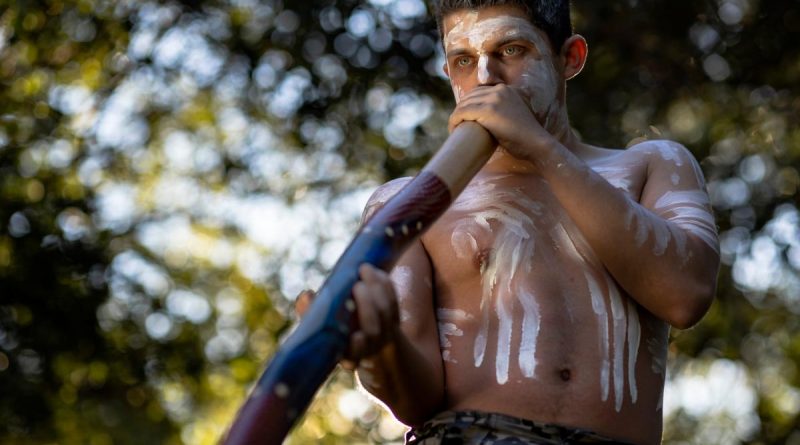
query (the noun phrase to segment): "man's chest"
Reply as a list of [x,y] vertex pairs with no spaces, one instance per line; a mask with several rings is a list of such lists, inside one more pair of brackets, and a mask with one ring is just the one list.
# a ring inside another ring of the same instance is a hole
[[559,219],[564,217],[562,209],[544,181],[538,178],[504,175],[500,176],[479,177],[472,181],[443,216],[424,237],[423,241],[437,273],[443,273],[445,278],[462,279],[496,273],[497,268],[517,270],[521,273],[530,269],[537,249],[546,249],[549,238],[547,234]]
[[[571,263],[578,263],[573,273],[583,273],[578,269],[595,256],[547,182],[536,175],[478,175],[422,239],[439,279],[447,283],[459,283],[474,280],[518,280],[538,276],[543,267],[571,267]],[[644,169],[632,161],[618,165],[608,162],[591,165],[593,170],[633,200],[637,200],[644,185]]]

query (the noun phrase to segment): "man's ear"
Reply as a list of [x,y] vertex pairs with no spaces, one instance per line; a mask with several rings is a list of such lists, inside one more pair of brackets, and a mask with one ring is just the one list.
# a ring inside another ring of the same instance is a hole
[[566,80],[570,80],[579,74],[582,70],[586,62],[588,55],[588,45],[584,37],[578,34],[575,34],[566,40],[562,47],[562,54],[564,58],[564,76]]
[[447,62],[444,62],[442,67],[443,71],[448,78],[449,78],[449,68]]

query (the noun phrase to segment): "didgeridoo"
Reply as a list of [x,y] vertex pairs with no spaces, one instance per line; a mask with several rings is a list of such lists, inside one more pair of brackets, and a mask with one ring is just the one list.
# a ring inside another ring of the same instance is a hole
[[487,131],[475,122],[462,122],[451,134],[440,149],[416,177],[372,216],[362,227],[338,261],[297,328],[279,348],[238,413],[223,442],[227,445],[281,444],[297,418],[303,414],[319,387],[323,384],[346,350],[351,332],[358,325],[351,291],[358,278],[358,268],[363,263],[369,263],[388,272],[411,242],[418,237],[444,212],[491,156],[495,143]]

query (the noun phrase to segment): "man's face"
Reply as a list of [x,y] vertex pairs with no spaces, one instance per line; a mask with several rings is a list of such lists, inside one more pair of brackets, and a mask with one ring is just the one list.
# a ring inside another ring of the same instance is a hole
[[471,10],[467,9],[455,11],[444,17],[443,36],[446,59],[446,70],[450,78],[454,93],[457,102],[466,94],[479,85],[491,85],[501,83],[516,87],[529,102],[534,113],[542,122],[558,107],[562,78],[555,66],[556,58],[545,33],[531,24],[523,11],[517,7],[504,5]]

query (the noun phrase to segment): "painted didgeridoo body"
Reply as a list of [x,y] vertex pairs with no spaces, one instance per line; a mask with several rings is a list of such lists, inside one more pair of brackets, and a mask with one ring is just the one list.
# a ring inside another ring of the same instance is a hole
[[305,410],[316,392],[342,357],[347,347],[350,333],[357,325],[354,302],[351,295],[352,288],[358,280],[358,268],[363,263],[369,263],[388,272],[407,247],[440,216],[491,156],[495,144],[487,131],[475,122],[464,122],[454,130],[437,153],[416,177],[372,216],[362,227],[338,261],[297,328],[286,340],[272,359],[242,407],[223,441],[225,445],[280,444],[288,433],[295,421]]

